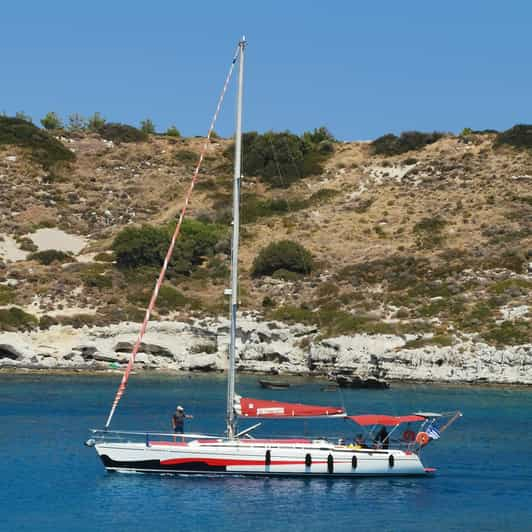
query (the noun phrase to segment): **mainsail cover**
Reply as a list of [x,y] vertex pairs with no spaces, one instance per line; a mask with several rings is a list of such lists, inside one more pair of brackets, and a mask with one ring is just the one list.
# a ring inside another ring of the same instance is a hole
[[295,403],[289,403],[267,400],[249,398],[237,397],[235,401],[235,410],[238,415],[244,417],[269,418],[308,417],[328,417],[345,416],[345,410],[339,407],[310,405]]

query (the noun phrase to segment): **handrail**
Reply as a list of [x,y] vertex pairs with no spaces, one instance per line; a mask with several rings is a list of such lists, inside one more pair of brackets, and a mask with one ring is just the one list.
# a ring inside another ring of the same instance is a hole
[[[225,442],[234,441],[227,438],[227,436],[192,433],[173,433],[150,431],[123,431],[99,429],[89,429],[96,440],[103,439],[107,436],[112,440],[117,437],[126,436],[136,436],[140,440],[155,444],[159,441],[151,438],[164,437],[181,441],[195,439],[206,439],[216,441],[221,440]],[[388,447],[381,446],[377,446],[372,442],[367,441],[367,446],[359,448],[364,451],[403,450],[408,450],[416,452],[421,448],[414,442],[409,442],[393,439],[395,440],[388,440]],[[319,442],[326,442],[332,446],[344,447],[351,449],[358,449],[353,442],[349,444],[347,441],[340,443],[343,438],[334,437],[313,436],[309,435],[305,437],[312,443]],[[296,436],[284,435],[280,437],[271,438],[276,444],[281,443],[283,439],[290,440]],[[270,438],[258,438],[261,443]],[[251,445],[254,439],[250,439],[245,441]],[[292,443],[287,440],[287,444]]]
[[177,433],[173,432],[171,433],[151,431],[121,431],[115,430],[97,429],[91,428],[90,432],[95,435],[97,434],[106,435],[132,435],[143,436],[143,438],[147,434],[151,436],[163,436],[185,438],[196,438],[219,439],[225,439],[225,436],[217,435],[212,435],[189,433]]

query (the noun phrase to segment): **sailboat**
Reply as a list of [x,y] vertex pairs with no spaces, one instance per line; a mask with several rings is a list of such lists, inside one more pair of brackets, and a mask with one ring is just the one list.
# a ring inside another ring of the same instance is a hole
[[[308,405],[241,397],[235,392],[238,274],[239,224],[242,135],[242,106],[245,38],[239,42],[207,139],[209,138],[234,65],[239,64],[234,166],[231,271],[231,288],[225,291],[230,297],[230,334],[227,381],[226,433],[218,436],[189,433],[180,434],[139,431],[111,431],[110,424],[119,401],[125,390],[135,359],[168,264],[202,159],[202,154],[166,257],[137,340],[117,392],[104,428],[91,430],[92,436],[85,444],[95,449],[107,471],[176,474],[327,477],[346,477],[412,475],[426,475],[435,471],[424,466],[421,460],[421,451],[431,442],[439,438],[442,432],[460,416],[460,412],[446,413],[419,413],[397,416],[368,414],[351,416],[341,407]],[[252,433],[261,423],[239,430],[238,419],[291,419],[345,418],[370,431],[355,440],[301,437],[289,438],[255,438]],[[406,425],[407,429],[401,433],[399,427]],[[418,423],[418,431],[410,429]]]

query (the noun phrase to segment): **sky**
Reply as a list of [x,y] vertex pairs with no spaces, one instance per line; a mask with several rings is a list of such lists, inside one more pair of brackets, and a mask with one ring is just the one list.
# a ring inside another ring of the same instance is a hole
[[[532,3],[528,0],[447,0],[438,2],[410,0],[327,0],[198,1],[168,0],[89,0],[20,0],[3,3],[0,9],[0,58],[2,69],[0,88],[0,110],[12,116],[19,110],[31,115],[36,123],[50,110],[65,118],[74,112],[87,116],[98,110],[109,121],[136,124],[149,117],[161,132],[173,124],[186,136],[205,135],[234,50],[241,34],[247,37],[244,101],[244,131],[289,130],[298,133],[324,125],[340,140],[369,140],[384,134],[411,130],[460,132],[464,127],[506,129],[517,123],[532,123],[531,91],[532,87]],[[229,137],[234,129],[234,82],[215,131]]]

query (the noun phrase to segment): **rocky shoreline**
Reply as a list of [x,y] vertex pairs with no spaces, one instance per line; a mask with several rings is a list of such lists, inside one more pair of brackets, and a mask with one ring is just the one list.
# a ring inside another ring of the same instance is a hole
[[[262,320],[254,315],[245,315],[239,320],[237,365],[239,372],[307,376],[323,376],[333,374],[349,375],[361,379],[383,379],[393,382],[424,382],[454,384],[503,384],[532,385],[532,348],[530,344],[500,348],[469,339],[444,347],[430,345],[413,349],[405,349],[405,344],[417,336],[373,335],[361,334],[323,339],[316,328]],[[119,370],[126,362],[138,334],[139,324],[127,322],[109,326],[76,329],[69,326],[54,326],[49,329],[22,333],[8,332],[0,333],[0,372],[25,370],[51,372],[60,371],[87,373]],[[208,318],[177,322],[164,321],[151,323],[136,360],[135,369],[168,372],[213,372],[225,370],[228,338],[228,320],[221,318]]]

